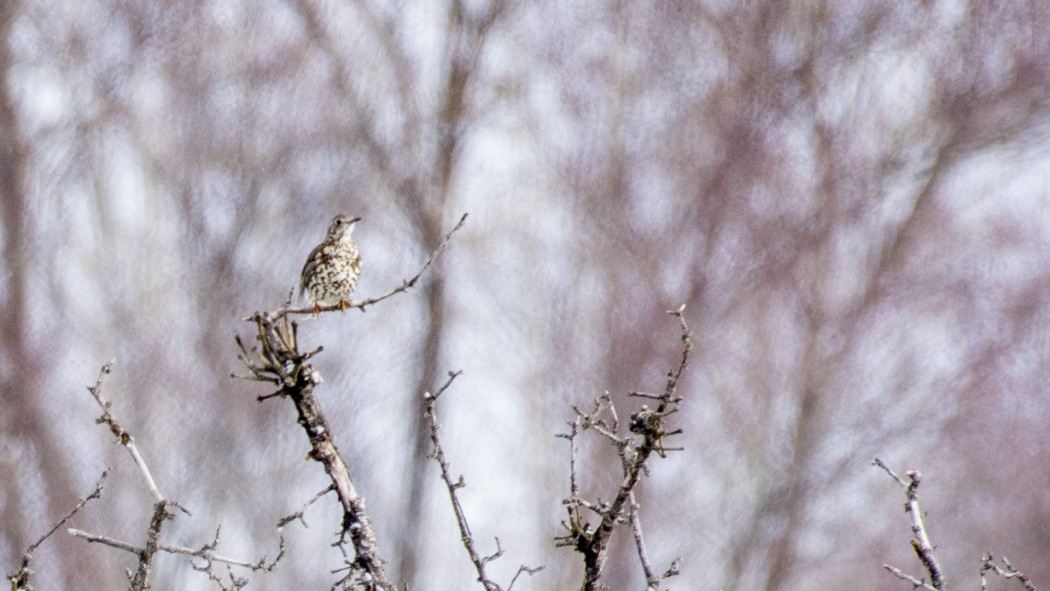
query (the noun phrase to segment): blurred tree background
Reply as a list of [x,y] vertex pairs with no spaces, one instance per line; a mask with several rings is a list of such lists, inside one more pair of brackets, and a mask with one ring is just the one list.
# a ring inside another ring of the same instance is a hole
[[[628,390],[657,390],[676,356],[678,331],[664,311],[685,302],[697,345],[679,423],[685,450],[655,463],[639,494],[651,555],[660,567],[682,555],[682,574],[669,586],[696,589],[906,588],[880,568],[887,561],[917,573],[899,489],[869,462],[877,454],[898,470],[921,469],[929,527],[951,581],[974,579],[982,552],[1005,554],[1038,584],[1049,585],[1050,343],[1050,8],[1044,1],[642,2],[290,0],[4,0],[0,5],[0,398],[0,561],[11,571],[24,549],[92,487],[104,465],[115,467],[104,494],[75,519],[78,528],[139,542],[152,504],[136,470],[95,420],[97,409],[84,390],[105,360],[118,360],[106,388],[166,494],[192,510],[166,528],[163,541],[199,548],[222,526],[222,554],[253,558],[277,552],[274,524],[326,485],[287,403],[257,403],[258,385],[238,381],[233,334],[251,332],[244,316],[280,305],[296,282],[302,262],[337,212],[363,216],[355,235],[365,258],[358,296],[376,295],[408,278],[465,210],[472,216],[436,268],[416,290],[368,310],[301,322],[305,347],[326,346],[317,364],[327,381],[318,393],[374,519],[393,576],[417,589],[466,589],[476,585],[421,429],[419,397],[453,368],[465,371],[445,400],[443,432],[454,468],[467,477],[462,499],[483,550],[498,535],[508,553],[492,567],[505,582],[521,563],[548,566],[521,589],[572,589],[582,571],[576,555],[552,548],[568,489],[568,451],[560,433],[572,410],[608,389],[624,406]],[[251,589],[328,589],[341,556],[329,547],[340,511],[323,501],[287,530],[289,554],[273,574],[252,576]],[[37,552],[35,583],[42,589],[122,589],[132,556],[59,534]],[[157,559],[158,588],[209,588],[185,558],[164,555]],[[585,446],[585,489],[598,495],[619,481],[614,456]],[[628,538],[622,538],[608,567],[612,589],[643,587]]]

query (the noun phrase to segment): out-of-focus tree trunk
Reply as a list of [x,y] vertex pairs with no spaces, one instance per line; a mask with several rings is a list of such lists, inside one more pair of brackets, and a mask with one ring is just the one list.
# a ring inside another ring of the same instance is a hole
[[[0,431],[10,438],[16,431],[23,437],[27,429],[32,430],[33,415],[30,396],[22,388],[33,373],[18,371],[27,360],[25,337],[25,309],[27,274],[25,243],[25,199],[22,192],[22,180],[25,150],[19,135],[8,83],[11,60],[8,44],[10,28],[18,7],[17,1],[0,4],[0,139],[0,206],[3,212],[3,263],[4,276],[0,278],[4,285],[0,319],[0,391],[4,410]],[[6,539],[12,544],[13,554],[4,558],[10,559],[29,544],[29,525],[19,511],[21,500],[27,494],[22,480],[8,477],[3,479],[5,501],[2,522]],[[25,460],[5,456],[0,458],[4,474],[13,475],[27,470],[28,466],[19,465]]]
[[[62,448],[64,438],[48,416],[60,410],[49,406],[54,397],[41,390],[41,372],[53,371],[40,361],[47,358],[47,344],[35,340],[30,329],[32,314],[47,314],[42,310],[31,310],[29,304],[33,297],[30,286],[31,274],[41,268],[35,264],[40,257],[33,254],[33,248],[46,248],[46,244],[37,243],[31,233],[34,223],[26,190],[27,147],[20,130],[11,83],[12,57],[10,47],[11,28],[20,9],[20,1],[11,0],[0,3],[0,217],[3,235],[2,294],[0,322],[0,416],[0,437],[11,439],[4,448],[18,450],[15,454],[0,456],[4,492],[3,529],[12,551],[5,564],[16,564],[21,553],[76,502],[72,466]],[[66,589],[91,584],[90,576],[77,579],[73,570],[54,563],[48,579],[52,585],[64,580]],[[31,475],[37,475],[42,489],[34,490],[29,487],[37,480]],[[30,510],[35,506],[44,506],[42,515]],[[69,539],[52,542],[67,546]],[[41,516],[43,522],[30,518]]]
[[[450,2],[441,63],[444,68],[443,86],[438,93],[441,103],[436,112],[437,139],[432,162],[425,162],[422,181],[412,184],[407,195],[401,196],[425,252],[431,252],[440,243],[447,226],[447,207],[453,200],[451,195],[464,133],[474,113],[468,98],[469,87],[488,33],[507,8],[505,0],[491,0],[480,8],[467,6],[462,0]],[[448,325],[448,307],[445,277],[439,272],[432,275],[422,287],[427,324],[421,335],[423,349],[420,355],[419,380],[414,392],[433,391],[449,369],[438,366]],[[421,412],[413,412],[412,451],[407,473],[408,491],[405,515],[423,516],[428,484],[436,484],[432,472],[428,423]],[[422,548],[413,532],[419,525],[411,519],[404,521],[397,554],[398,566],[396,571],[412,588],[421,587],[419,567]]]

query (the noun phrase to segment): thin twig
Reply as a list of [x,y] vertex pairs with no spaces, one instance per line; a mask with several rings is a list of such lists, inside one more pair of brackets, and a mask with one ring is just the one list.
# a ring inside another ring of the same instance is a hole
[[89,392],[102,409],[103,413],[95,422],[107,425],[119,443],[127,449],[145,479],[150,492],[158,504],[166,501],[164,495],[160,492],[149,468],[138,449],[133,438],[117,421],[110,412],[112,404],[103,397],[101,388],[104,377],[110,373],[116,361],[110,361],[101,368],[98,378],[93,386],[88,387]]
[[900,579],[907,581],[912,584],[915,589],[924,589],[927,591],[941,591],[935,587],[930,586],[925,580],[921,580],[904,572],[898,568],[884,563],[882,567]]
[[[273,570],[271,564],[276,562],[269,562],[264,558],[256,562],[251,562],[241,559],[232,558],[217,554],[207,549],[209,546],[197,549],[180,546],[157,543],[156,550],[172,554],[180,554],[202,559],[246,568],[257,571]],[[142,553],[144,549],[123,541],[101,535],[92,534],[82,530],[72,528],[66,531],[72,536],[83,539],[90,543],[98,543],[135,554]]]
[[98,479],[92,492],[86,496],[81,498],[72,510],[68,513],[50,530],[38,540],[31,545],[26,553],[31,553],[41,544],[79,511],[91,500],[100,498],[103,488],[103,484],[109,473],[109,468],[106,468]]
[[401,285],[379,296],[358,301],[352,301],[348,303],[314,306],[294,307],[289,304],[284,306],[273,313],[272,318],[276,320],[288,315],[313,315],[323,312],[343,311],[347,309],[355,308],[365,311],[366,307],[371,306],[414,287],[421,277],[432,265],[436,259],[447,247],[453,234],[463,227],[469,213],[464,213],[458,222],[444,237],[442,241],[417,273],[411,278],[403,281]]
[[[478,581],[489,591],[501,591],[501,587],[489,578],[484,565],[504,555],[498,536],[495,540],[497,549],[492,555],[481,557],[476,548],[476,544],[464,511],[458,497],[457,490],[466,486],[462,475],[453,481],[449,463],[446,458],[439,434],[440,426],[436,411],[436,405],[439,398],[462,372],[458,371],[450,371],[448,380],[433,394],[429,392],[424,393],[424,413],[429,423],[431,440],[433,447],[431,457],[440,465],[441,477],[446,486],[461,535],[461,540],[478,574]],[[540,571],[544,567],[532,568],[521,565],[511,582],[508,591],[520,574],[524,571],[530,575]]]
[[451,476],[449,464],[445,456],[439,435],[439,425],[436,413],[436,403],[439,397],[450,387],[453,382],[462,372],[458,371],[449,371],[448,380],[434,393],[427,392],[423,394],[424,406],[424,413],[429,422],[431,442],[434,446],[430,456],[440,465],[441,477],[447,488],[461,536],[461,540],[478,574],[478,579],[487,591],[496,591],[501,588],[487,576],[485,569],[486,562],[477,551],[475,541],[458,497],[457,490],[465,486],[464,480],[462,476],[455,480]]
[[30,566],[35,550],[87,504],[92,500],[100,498],[103,488],[103,484],[109,473],[109,468],[106,468],[98,479],[92,492],[78,500],[77,504],[48,531],[36,541],[30,544],[23,555],[19,569],[8,575],[8,579],[12,584],[12,589],[28,589],[32,572]]
[[632,491],[629,498],[630,506],[630,521],[632,532],[640,562],[649,588],[657,588],[659,581],[654,572],[649,560],[642,530],[641,521],[639,512],[640,508],[635,499],[634,492]]
[[905,481],[890,468],[879,458],[875,457],[872,464],[882,469],[901,486],[906,488],[908,485]]
[[543,570],[544,570],[545,566],[535,567],[531,568],[524,565],[520,565],[518,570],[508,585],[506,591],[512,591],[514,585],[522,573],[523,574],[534,575]]
[[276,523],[279,530],[281,528],[291,521],[297,520],[301,522],[304,527],[308,527],[304,518],[305,511],[314,503],[330,492],[335,491],[335,485],[333,484],[318,492],[297,511],[282,518]]

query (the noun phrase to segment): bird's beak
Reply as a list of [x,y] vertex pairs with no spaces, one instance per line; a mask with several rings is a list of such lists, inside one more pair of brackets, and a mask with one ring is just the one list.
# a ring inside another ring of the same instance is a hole
[[361,217],[355,217],[350,220],[351,225],[352,224],[354,224],[363,220],[362,219]]

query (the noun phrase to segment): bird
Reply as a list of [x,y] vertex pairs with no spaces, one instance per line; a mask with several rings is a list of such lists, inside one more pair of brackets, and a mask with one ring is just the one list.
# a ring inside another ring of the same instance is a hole
[[362,218],[346,215],[337,215],[333,219],[322,242],[311,251],[301,271],[299,298],[305,295],[313,302],[315,315],[319,313],[321,305],[336,305],[341,310],[345,310],[349,305],[349,299],[354,290],[360,272],[361,258],[359,250],[352,238],[352,233],[355,225]]

